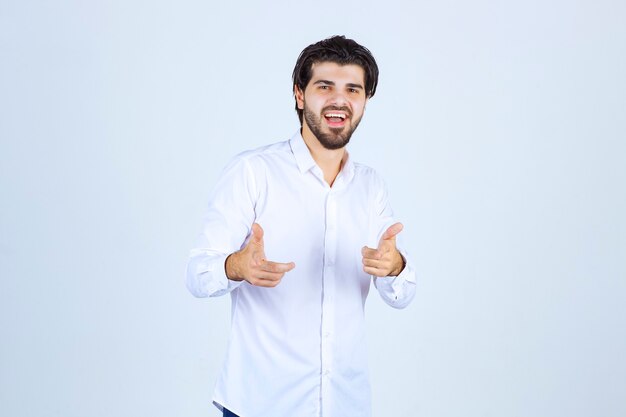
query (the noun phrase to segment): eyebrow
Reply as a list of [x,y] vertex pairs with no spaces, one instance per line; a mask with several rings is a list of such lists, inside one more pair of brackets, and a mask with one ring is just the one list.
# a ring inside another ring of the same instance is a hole
[[[318,80],[313,83],[315,85],[320,84],[324,84],[334,86],[335,84],[335,82],[329,80],[325,80],[321,79],[323,80]],[[355,88],[364,89],[364,87],[360,84],[351,83],[347,83],[346,86],[350,88]]]

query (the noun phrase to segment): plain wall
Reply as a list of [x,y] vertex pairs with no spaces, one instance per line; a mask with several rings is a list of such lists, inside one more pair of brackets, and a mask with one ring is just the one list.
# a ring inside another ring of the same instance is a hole
[[231,299],[193,299],[184,286],[185,261],[198,233],[210,190],[227,160],[240,151],[289,138],[299,126],[291,92],[291,70],[302,48],[332,34],[345,34],[372,49],[381,69],[379,89],[349,147],[354,159],[375,167],[386,179],[397,218],[404,222],[404,244],[418,265],[419,279],[416,300],[404,311],[389,309],[373,291],[366,306],[374,416],[473,417],[626,416],[626,4],[622,1],[346,1],[342,2],[80,1],[0,1],[0,415],[14,417],[219,416],[209,399],[227,346]]

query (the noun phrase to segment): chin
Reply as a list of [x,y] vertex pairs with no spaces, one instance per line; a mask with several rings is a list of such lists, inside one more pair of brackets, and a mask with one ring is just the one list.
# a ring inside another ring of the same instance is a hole
[[351,135],[349,135],[346,137],[335,137],[331,139],[325,135],[321,135],[317,138],[324,148],[332,150],[340,149],[344,147],[349,143]]

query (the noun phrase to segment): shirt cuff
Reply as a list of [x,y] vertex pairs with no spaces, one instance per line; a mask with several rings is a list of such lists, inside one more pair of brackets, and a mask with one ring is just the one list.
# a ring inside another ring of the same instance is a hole
[[189,277],[189,281],[193,282],[193,275],[195,276],[196,285],[191,285],[190,290],[195,287],[194,295],[201,297],[215,297],[223,295],[230,292],[239,286],[245,281],[236,281],[228,279],[225,270],[225,262],[228,255],[221,254],[206,257],[196,264],[195,274],[193,274]]

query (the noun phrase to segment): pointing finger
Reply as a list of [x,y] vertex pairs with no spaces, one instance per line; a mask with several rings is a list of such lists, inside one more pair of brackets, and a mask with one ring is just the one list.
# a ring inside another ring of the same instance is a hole
[[281,263],[269,261],[264,261],[260,266],[261,270],[269,272],[278,273],[283,273],[288,272],[295,268],[295,263],[291,262],[287,263]]

